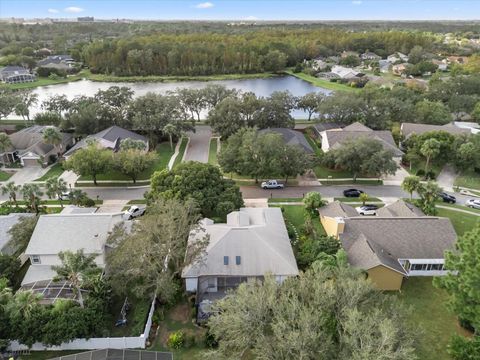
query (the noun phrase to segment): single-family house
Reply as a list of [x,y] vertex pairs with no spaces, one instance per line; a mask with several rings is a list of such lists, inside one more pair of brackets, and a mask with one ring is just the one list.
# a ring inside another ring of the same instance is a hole
[[393,64],[394,63],[401,61],[402,62],[408,62],[408,56],[402,53],[398,52],[395,53],[390,55],[387,58],[388,61]]
[[313,125],[313,127],[315,130],[318,136],[321,137],[322,133],[323,132],[327,130],[336,129],[341,129],[346,126],[345,124],[334,122],[321,122]]
[[0,254],[11,255],[15,253],[17,249],[11,244],[11,235],[9,234],[9,230],[23,218],[26,217],[31,217],[36,215],[30,213],[10,213],[12,214],[0,216]]
[[336,201],[319,209],[320,220],[327,234],[337,238],[346,252],[348,261],[351,266],[365,271],[375,286],[382,290],[400,290],[404,278],[419,276],[441,276],[446,274],[444,254],[445,250],[453,250],[457,237],[454,229],[449,219],[423,215],[420,210],[402,201],[387,206],[375,216],[359,216],[353,207]]
[[470,130],[470,131],[472,134],[476,134],[480,133],[480,124],[479,124],[475,122],[459,121],[455,121],[453,124],[458,128]]
[[336,65],[332,67],[331,72],[339,76],[340,78],[345,79],[350,79],[362,77],[364,74],[352,68],[345,67],[343,66]]
[[43,137],[43,131],[50,126],[47,126],[36,125],[31,127],[25,128],[9,135],[12,145],[13,146],[0,154],[0,158],[3,163],[11,163],[19,160],[23,166],[46,166],[49,162],[49,157],[53,155],[56,156],[60,155],[64,152],[66,148],[72,144],[73,138],[71,134],[65,133],[61,133],[62,137],[62,142],[58,145],[47,144]]
[[19,66],[7,66],[0,69],[0,80],[6,83],[17,83],[32,82],[36,80],[36,77],[23,67]]
[[267,129],[259,130],[259,134],[272,133],[280,134],[283,138],[286,145],[292,145],[297,146],[308,154],[313,154],[313,150],[311,146],[306,139],[303,133],[292,129],[284,128],[269,128]]
[[340,79],[340,76],[338,74],[331,72],[320,72],[316,75],[319,79],[320,78],[328,80],[336,79]]
[[[96,264],[101,268],[105,268],[105,256],[107,248],[106,242],[115,225],[123,221],[123,213],[110,214],[86,213],[82,214],[64,214],[44,215],[40,216],[24,255],[29,257],[31,263],[21,283],[23,289],[38,292],[44,292],[44,301],[55,301],[49,293],[51,289],[58,296],[58,287],[54,287],[49,290],[57,273],[51,268],[62,264],[58,254],[67,251],[76,252],[82,249],[86,255],[94,255]],[[75,296],[70,293],[67,297]]]
[[436,131],[444,131],[454,135],[468,134],[471,133],[471,129],[460,126],[456,126],[455,124],[450,123],[443,125],[420,124],[416,123],[402,123],[400,129],[401,134],[403,139],[407,139],[414,134],[419,135],[423,134],[427,132]]
[[328,65],[326,61],[323,60],[325,59],[319,58],[314,58],[316,59],[308,60],[304,60],[304,64],[307,66],[311,67],[314,71],[321,71],[325,69]]
[[121,142],[127,139],[130,139],[143,142],[145,145],[145,151],[148,151],[149,145],[148,139],[144,136],[117,126],[112,126],[95,134],[87,136],[86,138],[81,140],[78,142],[63,155],[66,159],[78,150],[86,147],[90,141],[94,141],[102,147],[111,150],[115,152],[120,149]]
[[380,141],[385,149],[393,151],[395,161],[400,162],[403,153],[397,146],[390,131],[384,130],[373,130],[358,122],[356,122],[343,128],[337,129],[331,129],[323,131],[320,133],[322,140],[322,151],[327,152],[331,149],[335,149],[342,146],[345,141],[364,137]]
[[261,280],[268,274],[273,275],[278,283],[282,283],[286,278],[298,275],[298,269],[282,214],[281,209],[277,208],[242,208],[227,215],[227,222],[215,224],[211,219],[202,219],[202,226],[205,232],[192,232],[188,243],[194,243],[208,235],[209,242],[202,258],[183,269],[182,276],[185,282],[187,292],[196,293],[197,303],[210,299],[214,300],[223,297],[228,289],[235,289],[239,284]]
[[360,58],[363,60],[380,60],[381,58],[382,57],[378,55],[373,52],[366,51],[360,55]]
[[392,65],[391,70],[394,75],[401,76],[404,74],[407,69],[409,64],[407,63],[402,63],[398,64]]

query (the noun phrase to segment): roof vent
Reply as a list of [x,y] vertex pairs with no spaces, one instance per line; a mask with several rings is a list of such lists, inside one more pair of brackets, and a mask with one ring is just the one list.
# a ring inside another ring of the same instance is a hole
[[238,227],[249,226],[250,224],[250,218],[248,214],[244,212],[240,211],[236,211],[229,213],[227,216],[227,225],[234,227]]

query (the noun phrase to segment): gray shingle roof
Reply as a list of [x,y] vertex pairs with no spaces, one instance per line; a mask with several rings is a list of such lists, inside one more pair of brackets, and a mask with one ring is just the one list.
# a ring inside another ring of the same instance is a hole
[[146,144],[148,143],[148,139],[144,136],[117,126],[112,126],[95,134],[87,136],[86,138],[81,140],[78,142],[63,155],[68,156],[72,154],[76,151],[87,146],[87,140],[92,139],[102,140],[102,139],[115,143],[115,151],[120,145],[121,141],[128,138],[130,139],[142,141]]
[[423,212],[417,207],[402,200],[398,200],[391,204],[384,207],[380,208],[376,211],[377,216],[384,217],[414,217],[425,216]]
[[402,156],[403,152],[397,147],[390,131],[382,130],[373,130],[360,123],[356,122],[340,130],[330,130],[324,131],[330,148],[339,148],[345,141],[365,137],[380,141],[385,149],[393,151],[395,156]]
[[344,127],[346,125],[344,124],[332,122],[323,122],[321,123],[316,123],[314,126],[318,133],[328,130],[335,129],[340,129]]
[[320,216],[336,217],[340,217],[344,218],[358,216],[358,214],[354,207],[338,201],[334,201],[318,209]]
[[352,265],[366,270],[373,267],[377,264],[382,264],[403,273],[405,273],[397,259],[444,259],[444,250],[453,249],[457,236],[450,220],[446,218],[430,217],[423,217],[411,217],[407,218],[401,217],[355,217],[345,219],[345,230],[340,236],[342,244],[347,253],[349,261]]
[[469,129],[460,128],[452,124],[440,125],[421,124],[413,123],[402,123],[401,128],[401,132],[404,137],[407,138],[414,134],[420,135],[427,132],[434,131],[444,131],[454,135],[467,134],[471,133]]
[[[268,273],[275,275],[294,276],[298,274],[298,269],[280,208],[242,208],[239,212],[247,215],[248,223],[241,226],[234,222],[240,218],[244,222],[244,217],[237,216],[237,211],[229,214],[230,223],[224,224],[216,224],[206,221],[203,225],[205,232],[196,233],[191,235],[189,242],[194,242],[208,234],[210,238],[204,258],[197,263],[186,267],[182,273],[182,277],[217,276],[263,276]],[[241,264],[237,266],[235,262],[236,256],[241,256]],[[229,256],[229,265],[224,265],[224,256]]]
[[[35,125],[27,128],[22,129],[10,135],[10,138],[14,149],[18,151],[20,156],[28,152],[33,152],[40,156],[44,156],[51,152],[54,148],[54,146],[50,144],[46,144],[43,140],[43,132],[48,126]],[[62,137],[62,142],[64,145],[70,142],[72,135],[65,133],[61,133]]]
[[276,133],[281,134],[284,140],[287,145],[296,145],[301,147],[305,152],[310,153],[314,153],[312,148],[302,133],[298,131],[286,128],[269,128],[258,131],[261,133]]

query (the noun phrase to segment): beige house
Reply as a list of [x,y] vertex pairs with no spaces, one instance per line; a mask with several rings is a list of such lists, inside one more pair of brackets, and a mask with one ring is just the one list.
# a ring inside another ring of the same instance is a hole
[[402,157],[403,153],[396,145],[392,135],[390,131],[382,130],[373,130],[358,122],[356,122],[343,128],[333,128],[319,132],[322,139],[322,148],[323,152],[327,152],[331,149],[340,148],[345,141],[365,137],[380,141],[385,149],[393,151],[394,155],[394,160],[399,163]]
[[351,266],[364,270],[373,283],[381,290],[400,290],[404,278],[416,276],[441,276],[446,274],[444,267],[444,251],[454,248],[457,236],[449,219],[445,218],[426,216],[417,208],[400,200],[379,210],[376,216],[359,216],[354,208],[350,206],[337,201],[319,209],[320,220],[327,234],[336,237],[341,243],[347,254],[348,260]]

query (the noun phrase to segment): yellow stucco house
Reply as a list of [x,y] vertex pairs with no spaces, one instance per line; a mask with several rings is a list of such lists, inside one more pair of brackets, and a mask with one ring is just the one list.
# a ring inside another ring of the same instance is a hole
[[404,278],[414,276],[440,276],[445,274],[444,265],[444,250],[453,249],[457,237],[454,229],[449,219],[445,218],[426,216],[416,207],[401,200],[377,210],[377,216],[359,216],[354,208],[346,204],[336,201],[319,209],[320,220],[327,234],[336,237],[341,243],[347,254],[348,260],[351,266],[364,270],[373,283],[381,290],[400,290]]

